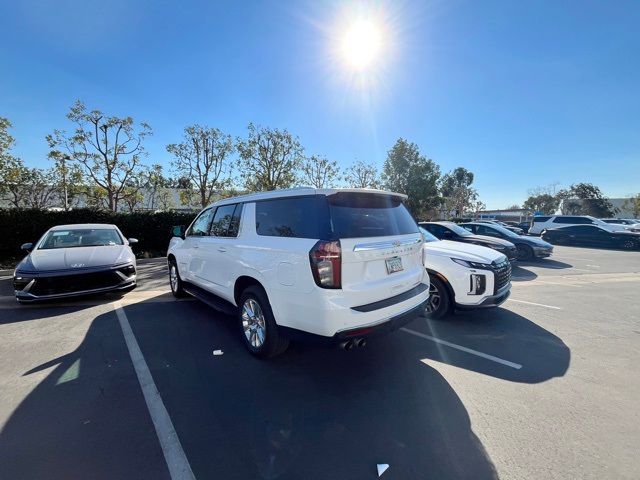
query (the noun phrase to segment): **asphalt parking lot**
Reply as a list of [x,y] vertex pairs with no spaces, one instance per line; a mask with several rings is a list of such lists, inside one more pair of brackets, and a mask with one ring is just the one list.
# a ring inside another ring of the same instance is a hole
[[10,276],[0,277],[0,479],[60,478],[337,479],[377,478],[376,464],[390,464],[382,479],[504,478],[509,479],[639,478],[640,399],[640,253],[556,246],[553,258],[515,267],[511,299],[498,309],[462,313],[442,322],[419,319],[400,331],[350,352],[295,344],[285,356],[269,361],[254,360],[245,350],[234,321],[193,300],[174,300],[170,294],[163,259],[140,263],[140,287],[130,294],[23,307],[13,301]]

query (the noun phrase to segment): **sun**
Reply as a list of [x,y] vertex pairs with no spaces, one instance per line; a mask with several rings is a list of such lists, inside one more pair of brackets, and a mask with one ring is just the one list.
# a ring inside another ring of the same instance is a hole
[[357,70],[364,70],[373,65],[380,55],[383,42],[381,28],[370,20],[358,20],[347,27],[342,40],[341,47],[341,51],[344,61],[351,67]]

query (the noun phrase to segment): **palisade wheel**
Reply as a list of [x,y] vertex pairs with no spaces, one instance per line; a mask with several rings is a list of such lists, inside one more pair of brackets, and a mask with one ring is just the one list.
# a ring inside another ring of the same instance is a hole
[[430,285],[429,289],[430,295],[425,308],[425,314],[428,318],[437,319],[443,318],[451,312],[451,298],[447,288],[444,283],[439,278],[434,275],[430,275]]

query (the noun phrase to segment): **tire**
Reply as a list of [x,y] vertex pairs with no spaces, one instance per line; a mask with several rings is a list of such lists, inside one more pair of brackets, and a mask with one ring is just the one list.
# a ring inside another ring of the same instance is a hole
[[553,242],[549,242],[558,245],[566,245],[568,240],[568,237],[566,236],[558,236]]
[[525,261],[530,260],[534,258],[534,254],[533,250],[530,246],[522,244],[518,244],[517,246],[516,244],[517,250],[517,259],[523,261]]
[[[180,298],[184,297],[186,293],[183,288],[183,282],[180,277],[177,265],[175,260],[171,259],[169,262],[169,274],[170,286],[172,293],[176,298]],[[173,276],[175,273],[175,277]]]
[[632,239],[626,239],[621,242],[620,245],[621,248],[627,250],[633,250],[639,248],[639,243]]
[[238,324],[246,347],[252,355],[262,358],[271,358],[283,353],[289,347],[289,340],[280,336],[267,295],[262,287],[254,285],[247,288],[242,292],[238,306]]
[[429,290],[430,294],[428,302],[424,312],[426,317],[432,319],[440,319],[450,314],[452,310],[452,299],[448,289],[444,282],[436,276],[429,274],[430,284]]

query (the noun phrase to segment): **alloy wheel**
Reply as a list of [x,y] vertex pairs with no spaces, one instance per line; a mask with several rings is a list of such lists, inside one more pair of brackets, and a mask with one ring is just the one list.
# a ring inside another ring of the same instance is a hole
[[247,340],[252,347],[259,348],[264,344],[266,332],[266,324],[263,312],[257,301],[252,298],[248,298],[244,303],[242,307],[242,327]]
[[425,312],[429,314],[437,311],[441,304],[441,298],[440,293],[436,286],[432,283],[430,283],[429,290],[430,295],[425,308]]
[[626,240],[622,243],[622,247],[625,249],[633,249],[636,245],[634,241],[632,240]]
[[178,276],[177,269],[174,263],[170,267],[170,285],[173,292],[177,291],[178,285]]

